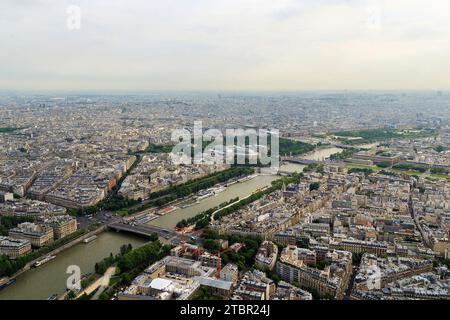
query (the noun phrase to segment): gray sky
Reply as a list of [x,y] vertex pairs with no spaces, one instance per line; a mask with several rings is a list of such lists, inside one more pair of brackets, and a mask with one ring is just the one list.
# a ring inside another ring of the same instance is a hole
[[[238,90],[393,89],[450,89],[450,1],[444,0],[206,0],[0,0],[0,89],[27,90]],[[71,30],[66,26],[69,15],[66,11],[71,4],[81,8],[81,29]]]

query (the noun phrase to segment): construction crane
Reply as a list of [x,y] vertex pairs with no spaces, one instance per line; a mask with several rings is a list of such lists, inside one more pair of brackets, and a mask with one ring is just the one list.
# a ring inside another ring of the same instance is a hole
[[[198,257],[204,252],[202,248],[198,246],[197,247],[194,251],[193,254]],[[201,235],[203,232],[203,230],[194,230],[189,233],[192,234]]]
[[[201,230],[186,231],[187,227],[178,227],[176,228],[178,235],[179,233],[179,244],[181,247],[181,252],[182,254],[185,253],[186,249],[186,242],[185,237],[186,233],[193,234],[201,234],[204,232]],[[201,255],[201,249],[197,248],[194,252],[195,255]]]
[[185,239],[186,227],[178,227],[176,228],[178,235],[179,233],[179,244],[182,248],[182,249],[184,253],[185,245]]
[[241,249],[241,248],[246,246],[242,243],[237,249],[235,245],[238,243],[236,243],[224,249],[219,249],[219,251],[213,255],[219,256],[218,257],[218,264],[216,276],[218,278],[220,278],[221,270],[221,254],[231,251],[237,251]]
[[221,274],[221,254],[234,250],[233,249],[232,247],[230,247],[220,250],[216,253],[214,255],[218,256],[218,263],[216,277],[217,278],[219,279]]

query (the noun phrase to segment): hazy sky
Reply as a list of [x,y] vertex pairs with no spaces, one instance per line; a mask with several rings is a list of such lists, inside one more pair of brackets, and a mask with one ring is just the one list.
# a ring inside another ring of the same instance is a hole
[[[450,1],[444,0],[201,0],[0,0],[0,90],[121,90],[283,90],[342,89],[450,89]],[[69,5],[77,5],[81,10],[80,29],[70,30],[67,26]]]

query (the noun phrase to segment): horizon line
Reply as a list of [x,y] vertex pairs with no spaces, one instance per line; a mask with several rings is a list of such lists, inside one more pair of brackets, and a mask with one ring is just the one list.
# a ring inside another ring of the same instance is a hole
[[214,94],[219,95],[223,93],[230,94],[230,93],[251,94],[257,93],[262,94],[291,94],[314,93],[434,93],[441,94],[450,92],[450,89],[309,89],[287,90],[267,90],[263,89],[259,90],[239,89],[219,89],[215,90],[211,89],[186,89],[182,90],[178,89],[162,89],[140,90],[69,90],[65,89],[45,90],[13,89],[0,89],[0,95],[34,94],[37,95],[63,94],[78,95],[152,95],[172,93],[183,94]]

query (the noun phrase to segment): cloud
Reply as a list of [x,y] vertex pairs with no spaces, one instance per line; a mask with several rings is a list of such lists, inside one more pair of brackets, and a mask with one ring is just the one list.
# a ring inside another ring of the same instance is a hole
[[[421,0],[365,0],[360,1],[328,0],[214,0],[129,0],[125,1],[103,0],[37,0],[31,1],[3,0],[0,4],[0,36],[2,43],[0,54],[0,86],[5,89],[64,90],[157,90],[161,89],[188,90],[218,90],[235,89],[248,90],[357,89],[450,89],[450,52],[450,21],[446,14],[450,6],[446,0],[429,0],[425,6]],[[79,5],[82,13],[81,30],[69,31],[66,26],[67,10],[68,5]]]

